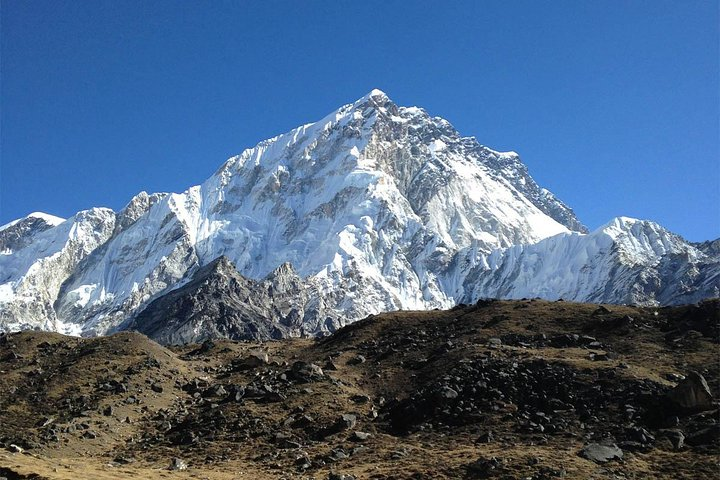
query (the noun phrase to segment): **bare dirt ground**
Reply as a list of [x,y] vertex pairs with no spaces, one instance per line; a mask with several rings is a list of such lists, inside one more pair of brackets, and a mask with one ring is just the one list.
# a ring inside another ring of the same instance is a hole
[[136,333],[126,332],[103,338],[83,339],[41,332],[25,332],[0,336],[0,478],[75,479],[166,478],[191,479],[434,479],[438,478],[569,479],[717,479],[720,472],[720,426],[716,399],[720,385],[720,301],[709,301],[694,307],[648,308],[525,300],[480,302],[446,311],[389,313],[368,318],[323,339],[252,343],[221,341],[165,348]]

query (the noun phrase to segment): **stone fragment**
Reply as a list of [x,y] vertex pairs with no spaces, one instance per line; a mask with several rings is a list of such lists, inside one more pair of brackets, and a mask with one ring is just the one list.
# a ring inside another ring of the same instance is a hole
[[354,431],[351,437],[352,440],[357,441],[364,441],[368,439],[372,436],[372,434],[365,432],[358,431]]
[[685,437],[682,431],[675,429],[668,429],[660,431],[661,435],[669,440],[675,450],[679,450],[683,448],[684,444]]
[[188,464],[183,460],[177,457],[174,457],[171,461],[169,466],[168,468],[169,470],[178,471],[187,470],[188,466]]
[[622,460],[623,456],[623,452],[617,445],[613,444],[605,445],[596,443],[592,443],[585,446],[580,452],[580,456],[596,463],[605,463],[614,460]]
[[667,394],[667,398],[675,404],[685,410],[690,411],[702,411],[714,409],[713,398],[708,385],[704,377],[700,374],[696,372],[690,372],[684,380],[679,383],[676,387]]

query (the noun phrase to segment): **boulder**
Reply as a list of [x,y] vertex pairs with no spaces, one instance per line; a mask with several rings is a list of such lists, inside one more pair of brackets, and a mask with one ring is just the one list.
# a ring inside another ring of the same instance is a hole
[[352,440],[357,441],[364,441],[368,439],[372,436],[370,433],[358,431],[354,431],[351,437]]
[[587,445],[580,451],[579,455],[596,463],[605,463],[614,460],[622,460],[623,456],[623,452],[617,445],[613,444],[605,445],[596,443],[592,443]]
[[241,359],[235,359],[233,362],[233,368],[240,371],[245,370],[250,370],[269,364],[269,356],[265,351],[258,349],[250,351],[247,356]]
[[309,363],[301,361],[296,361],[291,368],[286,374],[290,378],[301,383],[307,383],[321,380],[326,377],[322,368],[314,363]]
[[716,423],[708,427],[692,433],[685,438],[685,443],[692,446],[716,445],[720,444],[720,424]]
[[660,432],[663,437],[668,439],[672,445],[675,450],[679,450],[683,448],[684,444],[685,437],[681,430],[675,429],[665,429]]
[[700,374],[696,372],[690,372],[684,380],[679,383],[676,387],[667,394],[667,398],[674,404],[687,411],[691,411],[696,412],[714,409],[713,398],[708,385],[704,377]]
[[176,457],[172,459],[168,468],[169,470],[178,471],[187,470],[188,466],[186,462],[179,458]]

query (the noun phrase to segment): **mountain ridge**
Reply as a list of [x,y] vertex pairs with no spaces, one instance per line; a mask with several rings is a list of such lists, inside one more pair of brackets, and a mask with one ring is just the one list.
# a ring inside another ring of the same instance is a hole
[[[447,120],[429,115],[419,107],[398,107],[382,91],[374,90],[357,101],[341,107],[320,120],[264,141],[227,160],[208,180],[181,193],[137,194],[118,214],[108,209],[90,209],[54,226],[41,224],[24,232],[23,240],[0,257],[0,328],[10,330],[39,327],[66,333],[96,335],[115,331],[136,317],[155,300],[190,283],[198,270],[225,255],[243,277],[259,282],[285,262],[291,264],[306,289],[324,297],[323,317],[312,313],[302,321],[304,334],[327,333],[348,322],[385,310],[448,308],[457,302],[484,296],[567,296],[572,299],[624,303],[628,300],[653,304],[715,294],[718,264],[713,248],[699,249],[663,229],[653,231],[657,241],[671,247],[656,253],[657,244],[636,239],[645,231],[618,233],[619,254],[590,245],[590,236],[570,208],[534,181],[515,152],[497,152],[481,145],[474,137],[462,137]],[[614,285],[606,294],[574,284],[583,279],[569,274],[565,290],[548,291],[546,278],[520,287],[510,285],[520,269],[533,270],[531,255],[547,255],[547,262],[569,266],[542,249],[562,251],[578,234],[598,258],[598,264],[586,265],[581,251],[572,265],[598,272],[594,281]],[[673,272],[655,268],[667,254],[682,256],[672,265],[675,272],[679,263],[688,273],[679,280],[689,282],[694,295],[681,295],[666,286]],[[624,264],[641,265],[639,272]]]

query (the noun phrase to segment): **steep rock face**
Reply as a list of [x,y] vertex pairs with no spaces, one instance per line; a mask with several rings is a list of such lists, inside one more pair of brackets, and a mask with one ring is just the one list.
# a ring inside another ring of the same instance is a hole
[[465,301],[471,301],[480,297],[505,298],[540,297],[550,299],[560,298],[585,302],[660,305],[691,303],[720,295],[720,255],[709,255],[653,222],[619,217],[588,235],[575,233],[558,235],[531,245],[520,245],[494,251],[475,266],[465,280]]
[[151,207],[168,195],[164,193],[149,194],[143,191],[136,195],[117,216],[114,234],[117,234],[133,225],[139,219],[146,214]]
[[[229,338],[239,340],[256,340],[302,336],[321,330],[323,322],[330,326],[338,324],[338,312],[326,307],[311,281],[303,282],[289,264],[284,264],[260,282],[243,277],[226,257],[221,257],[196,271],[191,280],[181,287],[153,301],[133,321],[121,327],[137,330],[161,343],[176,344],[213,338]],[[307,325],[321,324],[313,327],[307,332]]]
[[698,243],[693,243],[692,245],[699,250],[706,254],[710,256],[720,256],[720,238],[717,239]]
[[501,155],[488,155],[485,159],[485,163],[493,174],[507,180],[520,192],[544,213],[573,231],[587,233],[587,229],[576,217],[573,211],[548,190],[537,185],[530,175],[526,166],[515,152],[511,152]]

